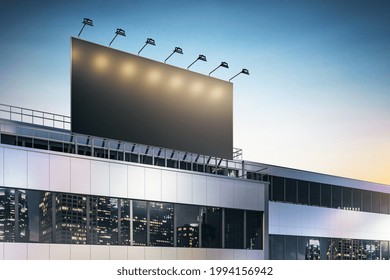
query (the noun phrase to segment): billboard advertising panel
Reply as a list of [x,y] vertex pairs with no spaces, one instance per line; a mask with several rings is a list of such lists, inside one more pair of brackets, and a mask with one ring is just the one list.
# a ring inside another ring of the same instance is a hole
[[72,37],[71,96],[71,127],[73,132],[178,150],[199,154],[231,159],[233,146],[233,87],[231,83],[155,61],[78,39]]

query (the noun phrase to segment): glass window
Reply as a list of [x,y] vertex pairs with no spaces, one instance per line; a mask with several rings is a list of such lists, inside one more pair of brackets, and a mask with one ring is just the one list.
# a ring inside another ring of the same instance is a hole
[[202,247],[207,248],[222,248],[222,209],[215,207],[201,207],[201,227]]
[[342,203],[343,209],[350,210],[352,209],[352,189],[343,187],[342,190]]
[[320,206],[320,185],[319,183],[311,182],[310,183],[310,205]]
[[178,204],[179,205],[175,205],[176,217],[176,227],[177,243],[177,247],[199,247],[199,207],[197,206],[186,205],[182,205]]
[[337,186],[332,186],[332,208],[340,209],[341,207],[341,187]]
[[174,209],[173,204],[169,203],[165,203],[149,202],[150,212],[150,217],[149,221],[150,225],[149,224],[150,244],[152,246],[174,246],[174,225],[173,221],[174,217]]
[[244,249],[244,211],[236,209],[225,209],[225,248],[238,249]]
[[286,190],[285,188],[286,194],[286,202],[297,203],[297,181],[293,179],[288,179],[287,177],[286,182]]
[[353,210],[358,211],[360,211],[361,210],[362,192],[360,189],[354,189],[352,190],[353,204]]
[[108,245],[113,244],[118,244],[118,199],[107,197],[89,196],[89,218],[91,230],[91,233],[89,237],[89,243],[94,244]]
[[384,260],[389,260],[390,257],[389,252],[389,242],[387,241],[381,241],[381,259]]
[[130,231],[131,218],[130,217],[130,203],[131,201],[127,199],[119,199],[120,212],[120,216],[119,220],[120,224],[120,231],[119,240],[118,244],[126,245],[130,245],[131,244]]
[[284,178],[273,176],[272,179],[272,186],[273,200],[276,201],[283,201],[284,203],[284,195],[285,197],[284,188]]
[[271,246],[270,247],[271,254],[270,255],[272,260],[283,260],[284,258],[284,236],[278,235],[270,235]]
[[[50,206],[43,200],[44,194],[49,192],[36,191],[29,190],[23,193],[24,195],[19,198],[20,209],[19,218],[19,226],[20,238],[19,236],[20,241],[41,242],[51,242],[52,225],[51,221],[52,215],[52,209],[51,205],[52,201],[50,201]],[[48,220],[43,217],[48,215],[46,213],[50,214],[50,219]],[[40,240],[40,236],[44,236],[45,234],[46,240]]]
[[[64,244],[87,244],[87,208],[86,210],[87,202],[87,196],[77,194],[55,193],[49,193],[55,196],[55,218],[53,222],[55,231],[53,235],[54,242]],[[48,214],[45,219],[52,219],[52,215]]]
[[310,204],[309,203],[309,183],[306,181],[298,181],[298,203],[306,205]]
[[380,193],[376,192],[372,192],[372,212],[376,213],[380,213]]
[[[328,238],[319,238],[320,244],[320,249],[319,247],[320,255],[320,259],[323,260],[327,260],[328,258],[329,245],[330,239]],[[317,239],[318,241],[318,238]]]
[[132,218],[133,226],[133,245],[138,246],[146,246],[147,244],[147,202],[145,201],[133,201],[133,220]]
[[322,184],[321,187],[321,206],[327,207],[331,207],[331,186]]
[[295,236],[285,236],[285,255],[284,259],[289,260],[296,260],[297,258],[297,237]]
[[261,249],[263,248],[262,243],[262,212],[256,211],[246,211],[246,249]]
[[320,260],[321,258],[321,248],[320,239],[318,238],[308,238],[307,241],[305,248],[305,260]]
[[371,212],[371,192],[369,191],[363,190],[362,193],[362,211],[369,212]]
[[297,259],[300,260],[305,260],[306,258],[306,247],[308,244],[308,237],[298,236],[297,251]]
[[380,201],[381,199],[380,206],[380,212],[384,214],[389,214],[389,195],[384,193],[381,193],[380,196],[381,196]]

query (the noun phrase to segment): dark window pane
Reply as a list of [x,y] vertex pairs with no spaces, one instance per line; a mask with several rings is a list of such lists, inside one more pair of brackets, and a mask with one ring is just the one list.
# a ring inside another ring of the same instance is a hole
[[39,242],[46,243],[50,243],[54,242],[55,225],[53,219],[53,212],[55,208],[55,196],[50,192],[41,192],[39,196]]
[[343,187],[342,190],[342,197],[343,205],[342,203],[343,209],[350,210],[352,209],[352,189]]
[[372,212],[376,213],[380,213],[380,193],[376,192],[372,192]]
[[307,243],[306,244],[305,256],[305,260],[317,260],[321,259],[321,247],[320,240],[317,238],[309,238]]
[[296,260],[297,258],[297,237],[295,236],[285,236],[285,255],[284,259],[289,260]]
[[147,202],[145,201],[133,201],[133,245],[138,246],[146,246],[147,244]]
[[358,211],[360,211],[361,210],[362,192],[360,189],[354,189],[352,190],[353,198],[353,210]]
[[320,184],[318,183],[310,182],[310,205],[320,206]]
[[236,209],[225,209],[225,248],[238,249],[244,249],[244,211]]
[[284,178],[274,176],[273,178],[272,176],[272,182],[273,200],[276,201],[284,201]]
[[89,196],[89,217],[91,232],[88,239],[88,243],[95,244],[107,245],[112,244],[118,244],[118,199],[106,197]]
[[371,212],[371,194],[373,194],[369,191],[364,191],[366,190],[362,191],[362,211],[369,212]]
[[364,244],[363,240],[347,239],[338,239],[336,238],[331,240],[328,251],[330,255],[328,255],[330,260],[352,260],[365,259],[367,258],[366,253],[366,248],[365,250],[367,244]]
[[150,246],[173,246],[174,240],[174,230],[173,225],[174,211],[173,204],[169,203],[165,203],[149,202],[150,212],[150,223],[149,227],[150,231]]
[[271,259],[274,260],[283,260],[284,258],[284,237],[280,235],[272,235],[272,239],[270,235],[271,243]]
[[321,206],[327,207],[331,207],[331,186],[322,184],[321,187]]
[[[45,192],[32,190],[25,191],[25,203],[24,201],[25,206],[23,211],[19,215],[19,228],[21,233],[23,232],[22,236],[19,236],[21,240],[33,242],[39,242],[40,224],[40,212],[41,196]],[[52,232],[50,227],[50,232],[48,235]],[[51,240],[51,238],[48,239]]]
[[175,205],[176,217],[176,222],[177,228],[176,226],[177,236],[177,247],[199,247],[199,206],[182,205],[178,204],[180,205]]
[[306,247],[308,243],[308,237],[298,236],[297,250],[297,259],[300,260],[305,260],[306,258]]
[[381,259],[384,260],[389,260],[390,256],[389,253],[389,242],[387,241],[381,241]]
[[202,207],[201,216],[201,221],[202,243],[202,247],[207,248],[222,248],[222,209],[215,207]]
[[306,181],[298,181],[298,203],[306,205],[310,204],[309,203],[309,183]]
[[[50,193],[55,196],[55,219],[54,224],[55,232],[53,236],[56,243],[69,244],[87,244],[87,229],[86,220],[87,212],[86,208],[87,204],[87,197],[82,195],[74,194],[55,193],[57,194]],[[50,213],[45,217],[48,219],[52,219],[52,215]]]
[[380,194],[381,198],[380,197],[381,201],[380,206],[381,213],[385,214],[389,214],[389,195],[384,193],[382,193]]
[[296,203],[297,201],[297,187],[296,180],[287,178],[286,181],[286,190],[285,188],[286,194],[286,202]]
[[131,222],[130,215],[130,200],[126,199],[121,199],[119,200],[120,212],[120,216],[119,220],[120,224],[120,231],[119,240],[118,244],[126,245],[130,245],[131,244],[130,233],[130,226]]
[[380,241],[376,240],[372,240],[374,241],[371,241],[371,245],[368,249],[366,246],[367,254],[367,259],[375,260],[379,260],[381,259],[380,252]]
[[332,186],[332,208],[340,209],[341,207],[341,187],[337,186]]
[[246,211],[246,249],[263,249],[262,242],[262,212],[256,211]]

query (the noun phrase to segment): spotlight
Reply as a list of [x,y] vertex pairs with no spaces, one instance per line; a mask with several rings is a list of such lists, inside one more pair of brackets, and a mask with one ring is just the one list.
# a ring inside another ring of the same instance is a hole
[[110,41],[109,48],[113,42],[118,35],[126,37],[125,32],[123,29],[120,29],[118,27],[115,33],[115,35],[111,42]]
[[187,70],[197,61],[199,60],[207,62],[206,56],[205,55],[201,55],[201,53],[198,58],[192,63],[187,67]]
[[229,68],[228,63],[224,62],[221,62],[221,64],[209,73],[209,76],[220,67],[227,68]]
[[242,69],[241,72],[240,72],[231,78],[230,77],[229,82],[233,79],[240,74],[242,74],[249,75],[249,71],[246,69]]
[[80,31],[78,35],[78,39],[79,38],[83,30],[86,25],[91,26],[93,26],[93,22],[92,20],[88,18],[84,18],[82,24],[83,22],[83,26]]
[[155,40],[151,38],[147,38],[147,39],[144,46],[139,50],[138,55],[139,55],[142,50],[149,44],[150,45],[156,46],[155,41]]
[[164,63],[166,63],[166,62],[174,53],[183,54],[183,52],[182,48],[178,47],[175,47],[174,51],[165,59]]

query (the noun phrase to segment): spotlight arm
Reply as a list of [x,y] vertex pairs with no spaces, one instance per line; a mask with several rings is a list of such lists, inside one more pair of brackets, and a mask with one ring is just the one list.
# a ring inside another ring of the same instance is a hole
[[109,48],[113,42],[118,35],[117,32],[114,37],[109,44]]
[[234,76],[233,77],[229,79],[229,82],[236,77],[242,73],[243,72],[240,72]]
[[209,73],[209,76],[220,67],[222,66],[220,65],[218,66],[213,70]]
[[165,59],[164,63],[166,63],[166,61],[176,52],[174,51]]
[[200,59],[198,57],[195,61],[190,64],[187,68],[187,70],[196,62]]
[[146,42],[142,48],[138,51],[138,55],[139,55],[141,51],[145,48],[148,43]]
[[84,23],[78,35],[78,39],[79,38],[82,32],[86,25],[86,23]]

